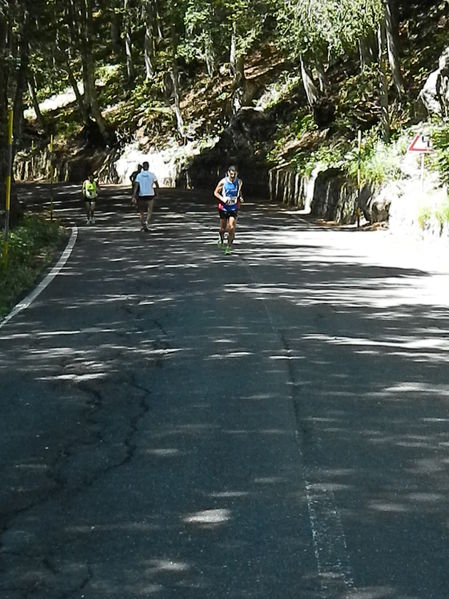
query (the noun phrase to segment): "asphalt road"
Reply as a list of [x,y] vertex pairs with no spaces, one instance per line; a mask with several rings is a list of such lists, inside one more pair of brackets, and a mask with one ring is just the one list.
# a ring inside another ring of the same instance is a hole
[[[0,599],[210,599],[447,599],[449,595],[449,354],[448,271],[444,262],[408,240],[397,241],[385,232],[338,231],[313,227],[280,206],[248,202],[242,211],[234,254],[226,256],[216,247],[217,217],[211,195],[162,189],[149,235],[141,232],[126,189],[113,186],[102,190],[95,226],[84,226],[78,187],[53,187],[54,212],[74,227],[75,245],[62,270],[28,307],[0,326]],[[20,193],[28,205],[48,205],[48,186],[25,186]]]

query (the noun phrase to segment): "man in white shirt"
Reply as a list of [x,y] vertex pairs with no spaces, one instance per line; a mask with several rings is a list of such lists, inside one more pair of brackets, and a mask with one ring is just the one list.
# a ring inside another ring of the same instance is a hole
[[155,193],[155,189],[159,189],[159,185],[155,174],[149,171],[149,165],[148,161],[142,162],[142,170],[136,177],[134,182],[133,197],[133,204],[137,204],[138,211],[140,216],[141,230],[145,232],[149,230],[148,226],[152,215]]

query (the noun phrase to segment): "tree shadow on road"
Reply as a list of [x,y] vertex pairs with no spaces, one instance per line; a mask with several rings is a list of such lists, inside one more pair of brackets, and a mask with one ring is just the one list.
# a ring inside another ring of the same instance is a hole
[[[448,348],[446,331],[449,327],[445,295],[437,296],[446,279],[419,268],[390,266],[383,260],[359,259],[339,232],[318,232],[269,205],[248,204],[240,220],[235,252],[227,257],[216,247],[217,216],[208,195],[162,190],[149,236],[139,232],[127,191],[110,189],[95,227],[80,227],[78,244],[64,270],[30,308],[0,332],[3,427],[0,441],[3,488],[0,496],[4,573],[0,589],[7,599],[27,596],[53,598],[76,593],[95,598],[179,597],[318,598],[323,596],[361,598],[443,597],[448,585],[445,557],[447,544]],[[58,200],[68,223],[83,215],[74,195]]]

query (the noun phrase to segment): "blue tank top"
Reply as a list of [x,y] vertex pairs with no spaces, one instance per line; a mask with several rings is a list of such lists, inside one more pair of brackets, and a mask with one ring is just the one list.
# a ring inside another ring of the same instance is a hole
[[229,202],[223,205],[224,210],[231,211],[237,210],[238,206],[237,200],[238,196],[239,188],[239,182],[237,176],[233,182],[226,176],[223,186],[222,194]]

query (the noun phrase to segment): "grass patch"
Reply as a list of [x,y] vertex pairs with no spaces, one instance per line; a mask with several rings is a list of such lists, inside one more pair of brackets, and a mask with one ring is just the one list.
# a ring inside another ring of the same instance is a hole
[[420,229],[423,230],[427,227],[432,217],[432,208],[428,206],[425,206],[420,208],[418,215],[418,224]]
[[0,318],[4,317],[21,297],[33,286],[43,269],[51,264],[67,236],[65,229],[56,221],[51,221],[43,215],[27,214],[18,226],[10,232],[8,243],[8,257],[6,269],[4,265],[3,253],[4,249],[4,240],[2,239],[0,251]]

